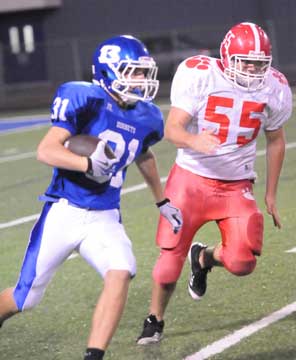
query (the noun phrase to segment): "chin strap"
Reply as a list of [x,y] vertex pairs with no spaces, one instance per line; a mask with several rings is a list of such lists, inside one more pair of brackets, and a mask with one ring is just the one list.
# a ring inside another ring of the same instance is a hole
[[135,105],[138,100],[132,101],[128,99],[126,99],[126,100],[122,98],[117,94],[112,92],[107,88],[102,79],[100,82],[94,79],[93,82],[95,84],[99,86],[113,98],[118,104],[122,109],[130,109],[134,108]]

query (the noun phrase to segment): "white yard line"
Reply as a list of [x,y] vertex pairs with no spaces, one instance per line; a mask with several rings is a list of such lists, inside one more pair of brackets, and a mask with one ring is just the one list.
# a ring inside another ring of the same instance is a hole
[[14,161],[28,158],[32,158],[36,156],[36,152],[34,151],[35,152],[31,152],[16,154],[3,157],[0,157],[0,164]]
[[296,247],[292,248],[286,251],[286,253],[296,253]]
[[69,260],[79,257],[78,256],[80,255],[78,253],[74,252],[66,259]]
[[34,215],[27,216],[17,219],[4,223],[0,223],[0,229],[3,229],[12,227],[26,223],[32,221],[36,220],[39,216],[39,214],[32,214]]
[[260,330],[290,315],[296,311],[296,301],[271,314],[265,317],[260,320],[250,324],[236,331],[229,335],[222,338],[203,348],[198,352],[187,357],[183,360],[204,360],[209,358],[212,356],[220,353],[238,343],[245,338],[246,338]]
[[[32,158],[36,156],[36,152],[34,151],[35,152],[30,152],[18,154],[11,155],[3,157],[0,157],[0,164],[3,163],[20,160],[23,159],[28,158]],[[286,149],[291,149],[296,147],[296,142],[294,142],[286,144]],[[266,154],[266,150],[264,149],[262,150],[258,150],[256,154],[258,156],[262,156]]]
[[[39,214],[35,214],[33,215],[32,215],[17,219],[4,223],[0,223],[0,229],[3,229],[11,227],[35,220],[38,218]],[[122,190],[121,194],[123,195],[132,192],[144,189],[148,186],[144,183],[142,183]],[[4,158],[0,159],[0,164],[7,161],[12,161],[19,160],[19,159],[16,154],[11,156],[8,156]],[[286,144],[286,149],[291,149],[296,147],[296,142],[294,142]],[[256,154],[257,156],[261,156],[265,155],[266,151],[264,150],[259,150]],[[35,157],[35,153],[24,153],[26,154],[21,154],[18,156],[23,156],[23,158],[28,157],[30,157],[29,154],[34,154]],[[166,176],[161,179],[163,183],[164,182],[166,181]]]
[[0,131],[0,137],[3,136],[17,133],[21,133],[33,131],[39,130],[45,127],[50,125],[48,124],[44,123],[46,124],[39,124],[23,127],[16,128],[7,130]]
[[[4,223],[0,223],[0,229],[4,229],[12,227],[19,225],[36,220],[39,216],[39,212],[38,214],[35,214],[27,216],[17,219]],[[140,190],[147,188],[147,184],[146,183],[142,183],[142,184],[137,185],[126,188],[121,191],[122,196],[123,195]],[[162,177],[161,180],[161,182],[165,182],[167,178],[168,177]]]
[[49,122],[51,114],[46,112],[43,113],[37,114],[31,115],[33,114],[23,115],[2,117],[1,116],[0,121],[6,121],[4,122],[10,121],[27,122],[25,121],[31,120],[48,119]]
[[[286,145],[286,149],[291,149],[296,147],[296,142],[290,142],[292,143],[287,143]],[[256,153],[257,156],[262,156],[266,154],[266,150],[264,149],[262,150],[258,150]]]

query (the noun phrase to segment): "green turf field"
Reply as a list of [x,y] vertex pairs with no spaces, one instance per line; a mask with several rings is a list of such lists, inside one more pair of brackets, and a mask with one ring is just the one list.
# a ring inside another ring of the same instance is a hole
[[[133,243],[138,265],[138,274],[131,284],[128,303],[120,325],[106,354],[106,359],[123,360],[181,360],[220,339],[296,301],[296,252],[285,252],[296,247],[296,148],[292,147],[287,152],[279,189],[278,204],[283,227],[280,231],[274,228],[270,216],[265,216],[265,246],[255,272],[248,277],[238,278],[221,269],[214,269],[209,276],[207,293],[204,299],[196,304],[187,293],[188,265],[186,265],[166,315],[165,337],[160,344],[141,348],[134,343],[142,328],[142,322],[148,311],[150,297],[151,271],[158,252],[154,244],[158,213],[148,189],[128,193],[122,197],[123,222]],[[6,323],[0,331],[0,360],[81,360],[87,339],[91,315],[102,285],[101,278],[78,257],[67,261],[56,275],[49,287],[42,303],[33,311],[16,316]],[[0,135],[0,224],[38,213],[42,207],[37,198],[45,189],[50,179],[51,169],[37,162],[34,157],[21,160],[9,160],[8,156],[35,151],[37,144],[47,129],[43,129]],[[279,321],[244,339],[237,344],[209,358],[216,360],[296,360],[296,311]],[[0,229],[0,289],[15,284],[33,221],[24,224]],[[159,160],[160,176],[166,176],[175,156],[175,148],[164,141],[154,147]],[[259,177],[255,190],[259,206],[266,213],[264,207],[265,173],[264,156],[259,156],[256,165]],[[215,224],[208,224],[201,230],[198,239],[209,244],[214,244],[219,236]],[[287,125],[287,142],[296,144],[296,114]],[[129,187],[143,182],[135,167],[131,166],[125,187]],[[258,150],[265,148],[263,136],[258,145]]]

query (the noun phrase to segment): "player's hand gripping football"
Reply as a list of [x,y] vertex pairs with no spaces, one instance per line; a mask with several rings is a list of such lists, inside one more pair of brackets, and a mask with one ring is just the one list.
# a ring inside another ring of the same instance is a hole
[[86,174],[87,177],[99,183],[103,183],[110,180],[113,174],[115,163],[119,162],[115,156],[111,158],[106,155],[105,149],[106,143],[101,140],[98,144],[94,152],[89,156],[88,161],[88,168]]
[[156,204],[159,209],[161,214],[169,221],[173,228],[173,230],[175,234],[181,229],[183,222],[181,211],[177,208],[172,205],[171,206],[170,200],[166,198],[162,201],[157,203]]

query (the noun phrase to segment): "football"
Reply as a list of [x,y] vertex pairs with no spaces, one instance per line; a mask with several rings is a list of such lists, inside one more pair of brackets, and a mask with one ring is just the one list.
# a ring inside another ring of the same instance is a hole
[[[89,157],[95,150],[99,142],[103,140],[94,136],[92,136],[84,134],[80,134],[71,137],[65,142],[64,146],[70,150],[72,152],[78,155]],[[115,155],[113,151],[110,146],[107,143],[105,146],[105,155],[110,159],[116,158],[115,157]]]

